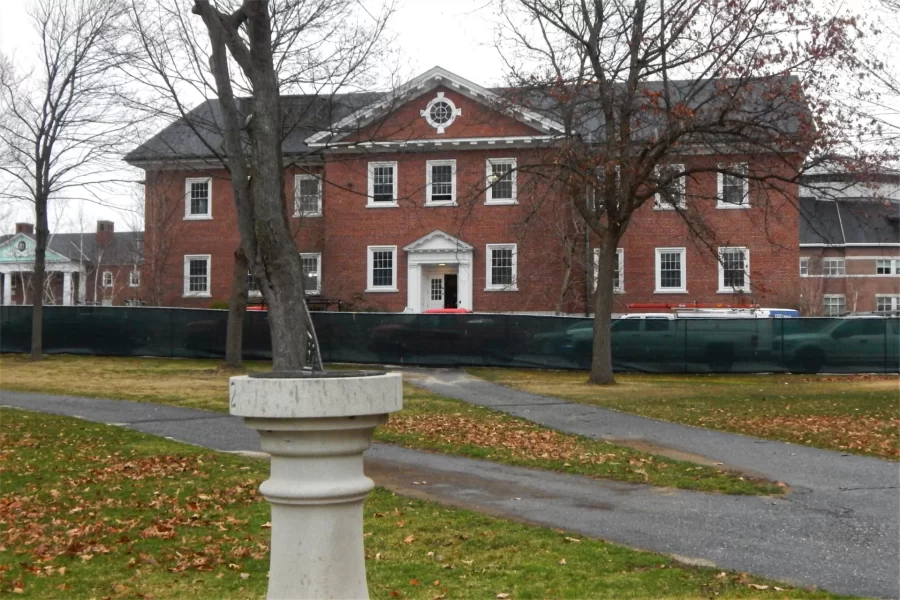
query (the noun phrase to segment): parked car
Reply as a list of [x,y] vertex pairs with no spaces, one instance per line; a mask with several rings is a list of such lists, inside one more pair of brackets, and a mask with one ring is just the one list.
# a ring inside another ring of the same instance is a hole
[[801,321],[803,327],[785,333],[781,342],[776,341],[776,352],[780,352],[787,367],[795,371],[816,373],[830,365],[861,368],[880,371],[891,364],[895,369],[900,360],[900,319],[875,316],[858,316],[839,319],[814,319]]

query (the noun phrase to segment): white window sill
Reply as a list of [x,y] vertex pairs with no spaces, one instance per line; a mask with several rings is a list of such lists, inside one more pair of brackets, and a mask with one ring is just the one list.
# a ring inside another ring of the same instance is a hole
[[655,289],[653,294],[688,294],[689,292],[685,289],[678,288],[680,289]]
[[138,288],[141,286],[139,285],[135,285],[129,284],[128,287],[131,288]]
[[399,207],[399,203],[395,201],[393,202],[384,202],[368,203],[365,208],[395,208]]
[[749,209],[750,207],[749,203],[738,204],[726,203],[721,203],[717,202],[716,209],[724,209],[728,210],[733,209]]
[[614,288],[613,293],[616,294],[624,294],[625,292],[624,288],[617,288],[619,289]]
[[426,201],[425,207],[448,207],[446,206],[453,207],[458,206],[457,201],[446,201],[430,202]]
[[514,199],[511,200],[507,199],[502,200],[491,200],[485,201],[485,205],[489,206],[494,205],[502,206],[503,205],[516,205],[519,203]]
[[[674,212],[676,209],[676,207],[671,205],[664,205],[658,206],[654,205],[653,210],[656,211],[663,211]],[[680,204],[677,208],[681,210],[685,210],[686,206]]]
[[262,295],[261,291],[248,291],[248,298],[258,298],[262,297]]
[[736,289],[727,288],[729,289],[718,289],[717,292],[719,294],[726,294],[745,293],[749,293],[752,291],[748,288],[744,288]]
[[295,212],[293,215],[294,218],[309,218],[322,217],[322,212],[306,212],[308,213],[300,212]]
[[210,298],[212,294],[208,293],[187,293],[182,295],[185,298]]
[[395,286],[391,288],[369,288],[365,289],[365,293],[394,293],[400,291]]
[[183,220],[212,220],[212,216],[210,215],[186,215]]
[[305,295],[307,296],[311,296],[320,295],[321,293],[322,292],[318,289],[314,290],[305,290]]
[[515,292],[519,291],[517,286],[513,285],[513,286],[491,287],[487,287],[483,290],[486,292]]

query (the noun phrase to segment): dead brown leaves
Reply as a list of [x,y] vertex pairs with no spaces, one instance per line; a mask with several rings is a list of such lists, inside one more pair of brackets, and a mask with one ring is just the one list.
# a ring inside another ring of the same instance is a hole
[[385,428],[399,434],[427,437],[431,440],[449,445],[475,446],[502,450],[518,458],[601,463],[617,455],[588,452],[574,437],[502,417],[477,418],[462,413],[405,415],[401,413],[392,416]]
[[737,428],[748,434],[769,437],[777,437],[804,444],[815,444],[817,440],[828,442],[828,446],[842,450],[870,453],[886,457],[900,458],[900,418],[881,418],[869,416],[827,416],[823,415],[807,416],[780,415],[757,418],[744,417],[732,419],[722,419],[722,425],[731,428]]

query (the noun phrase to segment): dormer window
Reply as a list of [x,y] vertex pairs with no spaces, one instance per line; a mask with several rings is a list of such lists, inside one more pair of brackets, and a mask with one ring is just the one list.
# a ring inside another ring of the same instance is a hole
[[424,110],[420,113],[425,119],[428,124],[437,129],[437,133],[444,133],[444,130],[452,124],[457,115],[461,115],[461,112],[449,98],[445,97],[443,92],[438,92],[436,97],[430,101]]

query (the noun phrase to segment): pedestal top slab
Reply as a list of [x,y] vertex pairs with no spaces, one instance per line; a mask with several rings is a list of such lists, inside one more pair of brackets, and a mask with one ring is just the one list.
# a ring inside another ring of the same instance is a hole
[[398,373],[388,373],[370,376],[324,378],[260,378],[245,376],[230,377],[229,410],[232,415],[259,418],[322,418],[385,414],[402,410],[402,376]]

